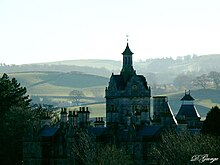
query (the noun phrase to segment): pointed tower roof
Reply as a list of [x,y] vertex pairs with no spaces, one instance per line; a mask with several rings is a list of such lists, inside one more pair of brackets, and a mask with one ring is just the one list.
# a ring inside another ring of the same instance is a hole
[[127,44],[127,45],[123,53],[121,54],[126,55],[130,55],[134,54],[130,49],[128,43]]

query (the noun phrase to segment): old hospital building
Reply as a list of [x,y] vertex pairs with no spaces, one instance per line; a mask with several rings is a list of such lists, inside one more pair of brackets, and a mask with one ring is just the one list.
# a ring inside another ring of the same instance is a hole
[[74,155],[70,148],[74,140],[74,133],[77,129],[82,128],[86,130],[90,134],[94,135],[98,141],[104,141],[108,143],[113,143],[120,147],[125,145],[127,154],[132,156],[135,161],[139,164],[154,164],[150,156],[151,148],[157,141],[164,129],[173,129],[177,131],[185,131],[183,130],[195,131],[201,128],[200,116],[196,108],[193,103],[194,98],[191,96],[190,91],[185,93],[182,99],[180,97],[182,104],[176,116],[173,113],[168,101],[167,96],[151,96],[151,89],[143,75],[138,75],[133,67],[132,53],[127,42],[127,45],[123,53],[123,65],[120,74],[112,74],[108,86],[105,90],[106,106],[106,121],[101,117],[93,121],[90,120],[88,107],[80,107],[78,111],[71,111],[65,108],[61,109],[59,122],[56,125],[50,126],[50,119],[46,117],[42,122],[40,130],[36,131],[32,130],[24,139],[24,147],[23,151],[24,155],[24,164],[31,165],[49,164],[53,165],[68,164],[79,164],[75,158],[74,160]]

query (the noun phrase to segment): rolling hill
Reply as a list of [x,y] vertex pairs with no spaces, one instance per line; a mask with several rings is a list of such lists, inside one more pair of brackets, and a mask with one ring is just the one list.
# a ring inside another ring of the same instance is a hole
[[26,87],[28,91],[28,94],[32,95],[51,96],[67,96],[71,90],[76,89],[80,90],[86,88],[98,88],[106,86],[108,82],[108,78],[103,77],[95,75],[86,74],[78,72],[70,72],[66,73],[58,72],[18,72],[16,73],[8,73],[9,77],[15,77],[21,84],[21,85]]

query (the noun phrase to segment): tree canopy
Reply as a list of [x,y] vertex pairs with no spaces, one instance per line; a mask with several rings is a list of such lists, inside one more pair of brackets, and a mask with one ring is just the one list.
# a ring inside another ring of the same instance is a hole
[[26,89],[25,87],[21,87],[20,85],[15,78],[9,79],[8,75],[4,73],[2,77],[1,79],[0,77],[0,118],[4,117],[5,113],[10,110],[11,107],[19,107],[26,108],[28,107],[31,100],[30,100],[28,95],[26,95],[27,90]]
[[214,135],[220,136],[220,110],[218,106],[214,106],[216,107],[212,107],[210,111],[208,113],[206,119],[203,124],[202,133]]

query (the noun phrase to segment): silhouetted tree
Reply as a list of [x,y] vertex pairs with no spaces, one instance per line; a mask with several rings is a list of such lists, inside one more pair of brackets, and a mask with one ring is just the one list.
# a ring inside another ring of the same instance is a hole
[[78,106],[81,98],[85,96],[83,92],[79,90],[72,90],[69,94],[73,99],[77,106]]
[[12,80],[10,80],[7,74],[3,74],[2,78],[0,80],[0,118],[4,118],[5,113],[10,110],[11,107],[14,106],[18,107],[27,108],[28,107],[31,100],[30,100],[28,95],[26,95],[26,89],[25,87],[21,87],[20,85],[15,78],[12,78]]
[[202,74],[204,75],[198,76],[193,80],[193,85],[196,86],[200,86],[204,89],[206,89],[207,86],[210,81],[210,80],[206,74]]
[[0,123],[1,127],[0,132],[0,164],[5,165],[18,164],[22,164],[22,139],[24,135],[27,130],[28,126],[33,119],[34,115],[30,109],[29,104],[30,100],[26,94],[26,88],[21,86],[14,77],[10,80],[7,74],[3,74],[2,78],[0,78]]
[[219,88],[220,80],[220,73],[215,71],[211,71],[208,75],[208,77],[212,80],[216,87],[217,90]]
[[216,107],[212,107],[210,111],[209,111],[203,124],[202,131],[201,129],[202,133],[214,135],[220,136],[220,110],[218,106],[214,106]]

